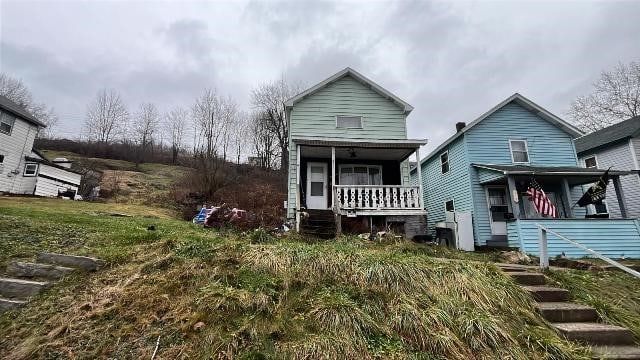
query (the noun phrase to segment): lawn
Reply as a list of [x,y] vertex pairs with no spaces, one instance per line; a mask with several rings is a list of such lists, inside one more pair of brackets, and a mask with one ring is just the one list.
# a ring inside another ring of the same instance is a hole
[[[165,211],[143,206],[0,197],[0,260],[4,266],[11,258],[29,258],[43,250],[95,256],[108,260],[108,267],[96,273],[68,278],[32,301],[24,309],[0,315],[0,354],[9,359],[58,358],[150,358],[158,343],[157,358],[300,359],[324,358],[467,359],[573,359],[588,358],[587,350],[561,340],[534,312],[532,299],[492,264],[481,260],[488,257],[441,250],[410,243],[376,243],[350,238],[322,242],[290,236],[278,239],[262,231],[246,233],[210,231],[173,218]],[[115,217],[112,213],[126,214],[132,217]],[[148,225],[155,225],[156,231],[147,230]]]

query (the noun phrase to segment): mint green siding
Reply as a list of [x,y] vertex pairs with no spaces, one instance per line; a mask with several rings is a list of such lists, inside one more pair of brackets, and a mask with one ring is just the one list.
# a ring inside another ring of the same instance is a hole
[[[541,225],[606,256],[613,258],[640,258],[640,222],[636,219],[592,219],[587,221],[578,219],[554,220],[542,219],[538,220],[516,220],[508,223],[508,236],[509,246],[519,248],[528,254],[539,255],[539,232],[536,222]],[[564,241],[548,232],[548,248],[550,257],[554,257],[563,253],[570,258],[578,258],[592,255]]]
[[[392,101],[385,98],[351,77],[347,76],[342,78],[295,104],[290,114],[290,133],[292,137],[301,136],[366,139],[406,139],[406,130],[404,110]],[[363,116],[362,123],[362,129],[345,129],[336,127],[336,115],[344,115]]]

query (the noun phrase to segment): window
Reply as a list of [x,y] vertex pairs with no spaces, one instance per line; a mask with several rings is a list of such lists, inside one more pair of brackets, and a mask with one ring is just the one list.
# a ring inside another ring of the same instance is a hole
[[25,165],[23,177],[24,176],[35,176],[36,174],[38,165],[33,163],[28,163]]
[[445,202],[445,211],[449,212],[450,211],[454,211],[455,209],[454,204],[454,200],[450,200]]
[[440,155],[441,167],[441,173],[443,174],[448,173],[450,169],[449,162],[448,151]]
[[3,164],[5,156],[0,154],[0,164]]
[[339,184],[342,185],[382,185],[382,174],[381,167],[377,165],[340,165]]
[[0,174],[4,173],[3,172],[3,170],[4,164],[3,166],[5,155],[0,154]]
[[510,146],[512,158],[512,163],[529,163],[528,149],[527,140],[510,140]]
[[5,134],[10,135],[15,122],[15,117],[5,112],[0,112],[0,133],[4,133]]
[[336,127],[339,128],[362,128],[362,117],[360,116],[336,116]]
[[597,168],[597,161],[595,156],[592,156],[585,159],[585,167],[588,168]]

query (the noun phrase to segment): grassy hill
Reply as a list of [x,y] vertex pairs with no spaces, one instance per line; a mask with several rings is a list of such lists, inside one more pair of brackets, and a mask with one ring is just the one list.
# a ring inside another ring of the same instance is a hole
[[151,163],[142,163],[137,168],[135,163],[121,160],[98,158],[89,158],[72,152],[44,150],[43,152],[50,160],[59,157],[64,157],[74,161],[77,165],[102,171],[104,175],[101,184],[102,189],[113,195],[107,200],[111,202],[160,206],[166,205],[166,198],[172,186],[182,178],[191,169],[186,167]]
[[[108,267],[94,274],[69,278],[41,295],[17,312],[0,314],[0,351],[6,359],[59,358],[150,358],[158,341],[158,358],[226,358],[263,359],[278,358],[309,359],[313,358],[518,359],[580,359],[587,352],[560,339],[534,312],[531,298],[489,262],[471,261],[484,258],[405,242],[381,244],[349,238],[332,241],[316,242],[294,237],[276,239],[261,231],[244,234],[206,230],[183,221],[173,220],[164,211],[140,206],[6,197],[0,199],[0,266],[12,258],[31,258],[37,251],[44,250],[96,256],[108,260]],[[112,212],[125,213],[132,217],[111,217]],[[156,225],[157,231],[147,231],[148,225]]]

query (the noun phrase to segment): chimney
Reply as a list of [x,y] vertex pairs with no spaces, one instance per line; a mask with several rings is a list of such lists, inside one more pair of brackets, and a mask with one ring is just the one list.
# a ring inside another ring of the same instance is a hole
[[464,122],[457,122],[456,125],[456,132],[460,132],[461,131],[466,127],[466,123]]

